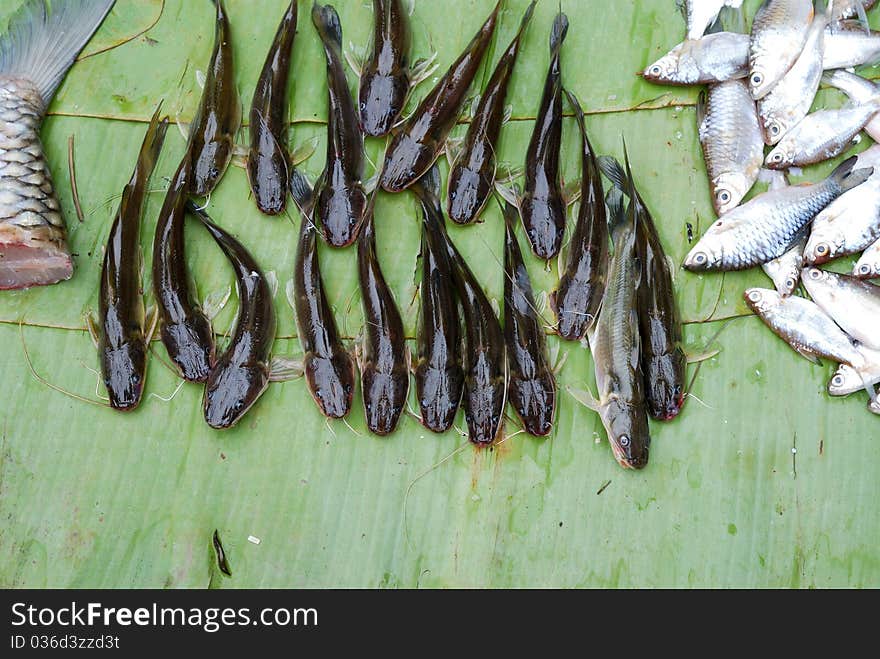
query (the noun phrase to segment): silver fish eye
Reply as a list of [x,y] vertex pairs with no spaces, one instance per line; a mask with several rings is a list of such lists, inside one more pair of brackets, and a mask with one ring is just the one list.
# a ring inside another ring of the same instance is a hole
[[824,255],[828,253],[829,252],[829,248],[827,244],[823,243],[819,244],[816,248],[816,253],[820,255]]
[[771,161],[776,162],[781,162],[783,159],[783,155],[780,153],[776,153],[772,155],[771,160]]
[[858,273],[862,275],[867,275],[871,273],[871,267],[866,264],[864,264],[859,267]]
[[697,253],[694,257],[694,262],[699,265],[705,264],[707,261],[707,257],[704,253],[700,252],[701,253]]
[[729,203],[732,197],[731,193],[728,191],[723,189],[717,190],[716,196],[717,200],[721,203]]
[[626,435],[622,435],[619,439],[619,444],[623,447],[628,447],[630,443],[630,438]]
[[754,86],[758,86],[762,84],[764,79],[764,75],[758,72],[754,72],[751,77],[751,81]]
[[810,278],[814,280],[818,280],[822,277],[822,273],[819,269],[813,268],[814,269],[810,269],[809,274]]
[[790,277],[785,280],[785,284],[786,288],[790,290],[794,288],[796,284],[795,280]]
[[832,379],[831,383],[835,386],[842,386],[843,384],[843,376],[839,374],[836,374]]
[[649,73],[656,76],[661,74],[662,70],[660,66],[655,64],[649,69]]
[[757,290],[753,290],[748,292],[747,296],[750,301],[756,303],[760,301],[762,297],[761,293]]
[[771,134],[775,136],[779,134],[780,130],[780,128],[778,124],[774,123],[770,125],[769,129]]

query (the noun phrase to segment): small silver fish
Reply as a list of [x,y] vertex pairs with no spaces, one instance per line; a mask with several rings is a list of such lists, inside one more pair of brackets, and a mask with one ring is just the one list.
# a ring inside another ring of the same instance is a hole
[[[827,389],[830,396],[846,396],[861,390],[867,385],[875,385],[880,383],[880,355],[869,351],[866,355],[866,366],[860,371],[847,364],[840,364],[828,383]],[[862,353],[866,353],[866,349],[861,349]]]
[[866,248],[853,268],[853,275],[860,278],[871,278],[880,277],[880,238],[867,248]]
[[880,58],[880,32],[874,31],[867,31],[858,21],[846,21],[826,28],[824,40],[823,67],[826,70],[851,68],[875,62]]
[[757,100],[762,98],[777,85],[794,65],[804,49],[811,23],[814,17],[813,0],[765,0],[754,17],[751,33],[749,57],[750,72],[749,77],[750,89],[753,99]]
[[[803,265],[803,251],[808,237],[805,233],[789,250],[779,257],[762,265],[762,269],[772,280],[777,291],[784,297],[792,294],[800,279],[800,275]],[[761,176],[766,176],[769,180],[769,190],[778,190],[789,186],[785,172],[770,170],[762,170]]]
[[801,167],[834,158],[851,145],[854,139],[861,131],[880,111],[880,98],[870,104],[836,109],[819,110],[808,115],[784,135],[767,157],[766,166],[772,169],[786,169],[792,167]]
[[758,121],[755,105],[750,96],[747,84],[742,80],[733,80],[709,86],[707,91],[701,93],[698,100],[697,113],[700,140],[711,188],[714,207],[719,216],[738,206],[757,179],[762,164],[764,143]]
[[748,57],[749,35],[727,32],[720,32],[707,35],[697,40],[687,40],[679,44],[661,58],[647,67],[642,74],[644,79],[654,83],[674,85],[689,85],[721,82],[732,79],[745,78],[748,74]]
[[58,87],[80,51],[90,39],[114,4],[114,0],[70,0],[49,4],[42,0],[26,0],[10,18],[6,32],[0,38],[0,290],[52,284],[71,278],[74,264],[67,244],[67,232],[39,133],[42,120]]
[[819,265],[839,257],[859,252],[870,245],[880,237],[880,145],[875,145],[857,156],[857,166],[876,168],[879,174],[870,176],[866,183],[842,195],[818,214],[813,221],[809,240],[804,252],[804,261],[809,265]]
[[707,28],[714,23],[722,9],[726,6],[736,9],[742,7],[742,0],[686,0],[687,39],[698,39],[703,36]]
[[864,369],[867,364],[866,357],[850,337],[814,302],[798,296],[783,297],[775,290],[755,288],[745,290],[744,298],[747,305],[757,315],[781,338],[798,353],[814,363],[820,358],[824,358],[852,366],[857,369]]
[[[827,16],[819,15],[814,18],[806,36],[806,40],[793,65],[772,88],[760,94],[758,104],[758,112],[766,144],[776,144],[787,132],[807,115],[817,92],[823,72],[824,30],[828,20]],[[753,69],[750,79],[753,96],[755,98],[755,73]]]
[[691,250],[684,261],[684,268],[691,270],[740,270],[764,263],[783,255],[800,236],[815,215],[843,193],[863,183],[873,172],[873,168],[854,170],[856,156],[841,163],[823,182],[811,185],[795,186],[763,193],[731,211],[714,223]]
[[[825,79],[826,83],[842,91],[854,102],[858,104],[871,104],[880,98],[880,88],[873,82],[855,74],[844,70],[838,70],[826,75]],[[865,132],[875,141],[880,141],[880,118],[875,118],[864,127]]]
[[880,287],[853,277],[811,267],[806,267],[803,272],[803,283],[812,300],[835,321],[844,331],[863,345],[876,350],[880,350]]

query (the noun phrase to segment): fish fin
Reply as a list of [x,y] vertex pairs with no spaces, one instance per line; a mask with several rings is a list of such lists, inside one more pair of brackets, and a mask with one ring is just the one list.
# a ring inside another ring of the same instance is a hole
[[364,190],[367,195],[372,195],[375,190],[377,189],[380,176],[380,171],[377,170],[370,178],[366,180],[362,183]]
[[844,161],[830,174],[828,178],[836,183],[841,188],[841,194],[865,182],[873,173],[874,167],[863,168],[856,170],[853,169],[857,162],[858,156],[852,156]]
[[568,31],[569,23],[567,16],[560,11],[555,18],[551,31],[550,38],[550,49],[551,53],[555,54],[561,46],[564,41]]
[[723,32],[746,33],[746,24],[741,1],[737,3],[728,1],[719,14],[718,18],[707,31],[708,35],[712,29],[717,27],[717,32]]
[[0,76],[25,79],[33,82],[39,91],[45,110],[49,105],[58,87],[77,56],[101,24],[116,0],[70,0],[48,4],[45,0],[26,0],[10,17],[6,31],[0,39]]
[[562,191],[563,200],[566,206],[569,206],[573,204],[581,198],[582,188],[581,181],[576,178],[564,185]]
[[512,104],[504,106],[504,112],[503,112],[501,124],[503,126],[510,122],[513,114],[513,108]]
[[866,34],[870,35],[871,32],[868,18],[863,2],[856,2],[856,10],[857,14],[858,22],[863,28]]
[[816,354],[806,348],[793,346],[796,351],[803,357],[812,363],[821,366],[822,362]]
[[146,328],[145,339],[146,343],[149,347],[150,342],[151,342],[158,324],[159,316],[158,305],[152,304],[147,309],[145,315],[145,330]]
[[577,402],[597,413],[601,410],[601,402],[588,390],[579,389],[569,386],[565,386],[566,390]]
[[720,354],[721,350],[719,349],[712,350],[704,350],[706,351],[691,354],[685,353],[687,363],[692,364],[699,363],[710,359]]
[[202,310],[208,320],[213,322],[225,306],[230,298],[232,289],[228,284],[225,290],[219,290],[209,294],[205,298],[202,305]]
[[600,169],[611,182],[614,186],[622,191],[626,188],[626,174],[622,166],[618,160],[611,156],[604,155],[598,157],[597,161]]
[[279,285],[277,275],[274,270],[267,270],[264,274],[266,281],[271,293],[272,299],[276,296],[278,289]]
[[100,336],[100,330],[98,327],[97,322],[92,312],[88,311],[85,315],[84,321],[85,319],[86,328],[89,334],[93,344],[96,349],[98,348]]
[[285,287],[285,296],[288,303],[291,309],[295,311],[296,306],[295,283],[293,277],[286,282]]
[[343,55],[347,63],[356,76],[359,77],[362,75],[364,63],[366,56],[366,52],[363,47],[356,46],[355,44],[350,41],[347,48],[343,49]]
[[446,140],[445,148],[445,154],[448,163],[451,169],[458,160],[463,150],[464,138],[460,137],[451,138],[451,137]]
[[324,41],[329,40],[341,50],[343,37],[341,23],[337,12],[332,5],[326,5],[322,6],[315,2],[312,9],[312,21]]
[[162,101],[160,101],[152,117],[143,141],[139,154],[137,166],[137,170],[145,172],[148,178],[155,168],[160,153],[162,148],[169,123],[169,119],[167,116],[160,120],[159,116],[161,109]]
[[614,187],[606,193],[605,202],[609,212],[608,217],[609,224],[612,231],[616,227],[625,222],[625,212],[623,200],[624,199],[622,190],[618,187]]
[[490,305],[494,312],[496,317],[497,318],[501,317],[501,307],[498,299],[494,297],[490,299]]
[[410,87],[411,89],[430,77],[437,69],[439,65],[436,62],[438,54],[435,49],[428,58],[421,58],[414,63],[410,70]]
[[290,187],[292,198],[300,210],[303,215],[309,215],[311,211],[311,207],[313,200],[314,189],[303,172],[293,167],[290,174]]
[[707,114],[707,91],[703,88],[698,95],[696,109],[697,123],[698,129],[702,130],[703,125]]
[[520,194],[516,185],[508,185],[496,180],[495,185],[495,191],[503,200],[519,209]]
[[281,382],[293,380],[304,376],[304,364],[302,358],[295,358],[287,356],[272,356],[269,366],[269,382]]
[[[507,184],[521,177],[524,172],[524,167],[519,165],[513,165],[509,163],[500,163],[496,165],[496,181]],[[498,172],[504,172],[500,174],[500,176]]]

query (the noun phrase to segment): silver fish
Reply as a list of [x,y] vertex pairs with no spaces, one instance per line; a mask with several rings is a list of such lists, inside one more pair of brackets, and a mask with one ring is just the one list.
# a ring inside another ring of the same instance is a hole
[[90,39],[114,4],[114,0],[70,0],[53,2],[51,7],[43,0],[27,0],[10,18],[7,30],[0,38],[0,290],[52,284],[71,278],[74,264],[67,244],[67,232],[39,134],[42,120],[58,87],[80,51]]
[[804,253],[804,261],[809,265],[819,265],[839,257],[856,253],[867,247],[880,237],[880,145],[875,145],[857,156],[857,165],[861,167],[872,167],[878,170],[878,174],[869,178],[865,184],[844,194],[820,212],[813,221],[809,240]]
[[[800,275],[803,265],[803,250],[806,244],[807,238],[806,233],[786,252],[781,256],[762,265],[762,269],[772,280],[777,291],[783,296],[791,295],[800,280]],[[761,174],[769,179],[769,190],[778,190],[789,186],[784,172],[769,170],[763,170]]]
[[783,297],[775,290],[755,288],[745,290],[744,298],[747,305],[757,315],[781,338],[796,351],[809,360],[815,362],[821,357],[859,369],[866,369],[867,361],[865,356],[851,338],[814,302],[798,296]]
[[707,28],[714,23],[722,9],[726,6],[736,9],[742,7],[742,0],[686,0],[687,39],[698,39],[703,36]]
[[792,167],[801,167],[834,158],[850,146],[855,138],[880,110],[880,98],[870,104],[838,109],[819,110],[808,115],[794,127],[784,135],[767,157],[766,166],[772,169],[786,169]]
[[713,204],[718,215],[722,215],[738,205],[754,184],[761,168],[764,144],[758,121],[755,105],[750,96],[747,84],[740,79],[709,86],[707,91],[700,94],[697,107],[697,116],[700,140],[712,192]]
[[880,277],[880,238],[867,248],[866,248],[853,268],[853,275],[862,278],[873,278]]
[[[873,82],[848,71],[839,70],[828,74],[825,78],[826,83],[842,91],[854,102],[858,104],[870,104],[880,98],[880,88]],[[875,118],[864,127],[865,132],[875,141],[880,141],[880,118]]]
[[761,194],[731,211],[714,223],[691,250],[684,261],[684,268],[691,270],[740,270],[764,263],[783,255],[800,236],[818,212],[846,191],[864,182],[873,172],[873,168],[853,170],[857,159],[853,157],[840,164],[826,180],[813,185],[794,186]]
[[803,272],[803,283],[812,300],[835,321],[844,331],[863,345],[876,350],[880,348],[880,287],[853,277],[811,267],[806,267]]
[[865,12],[876,4],[877,0],[834,0],[833,15],[833,20],[836,21],[857,17],[866,22],[867,17]]
[[[846,396],[861,390],[867,385],[875,385],[880,383],[880,354],[868,353],[866,365],[862,370],[857,370],[847,364],[840,364],[828,383],[827,387],[828,393],[832,396]],[[860,350],[865,353],[865,349]]]
[[674,85],[689,85],[721,82],[732,79],[745,78],[748,74],[748,59],[749,35],[730,32],[720,32],[707,35],[697,40],[687,40],[679,44],[661,58],[647,67],[642,74],[645,80],[656,83]]
[[[827,16],[820,15],[815,17],[807,33],[807,37],[802,50],[793,65],[771,89],[762,93],[758,102],[758,112],[766,144],[775,144],[794,126],[802,120],[808,113],[820,84],[823,71],[822,61],[824,46],[824,30],[828,20]],[[754,97],[754,84],[755,72],[752,71],[750,80]]]
[[793,66],[804,49],[814,12],[812,0],[765,0],[754,17],[751,34],[749,56],[750,73],[749,78],[750,89],[753,99],[757,100],[762,98],[777,85]]
[[880,398],[874,398],[869,401],[868,408],[871,413],[876,415],[880,415]]
[[[599,396],[597,410],[603,422],[614,454],[619,464],[625,468],[642,469],[648,462],[650,440],[643,377],[640,367],[640,338],[638,316],[636,310],[636,295],[641,271],[634,256],[637,218],[634,201],[624,212],[622,191],[614,187],[607,196],[612,222],[612,240],[616,250],[609,264],[607,283],[600,312],[595,324],[587,334],[595,366],[595,378]],[[630,199],[636,198],[630,185]]]
[[846,21],[826,28],[823,58],[823,68],[826,70],[851,68],[875,62],[880,58],[880,32],[868,31],[857,21]]

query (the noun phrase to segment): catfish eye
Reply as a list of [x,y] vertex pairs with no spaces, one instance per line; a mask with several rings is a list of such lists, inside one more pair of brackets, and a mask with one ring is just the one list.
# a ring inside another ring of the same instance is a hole
[[764,78],[763,74],[759,72],[754,72],[751,76],[750,80],[753,86],[757,87],[763,84]]
[[719,203],[726,204],[730,202],[732,198],[732,196],[730,192],[724,189],[721,189],[716,192],[716,199]]
[[820,244],[816,247],[816,253],[822,256],[826,255],[829,251],[829,247],[827,244],[824,243]]
[[626,435],[622,435],[619,439],[619,444],[624,448],[629,446],[630,442],[630,438]]

